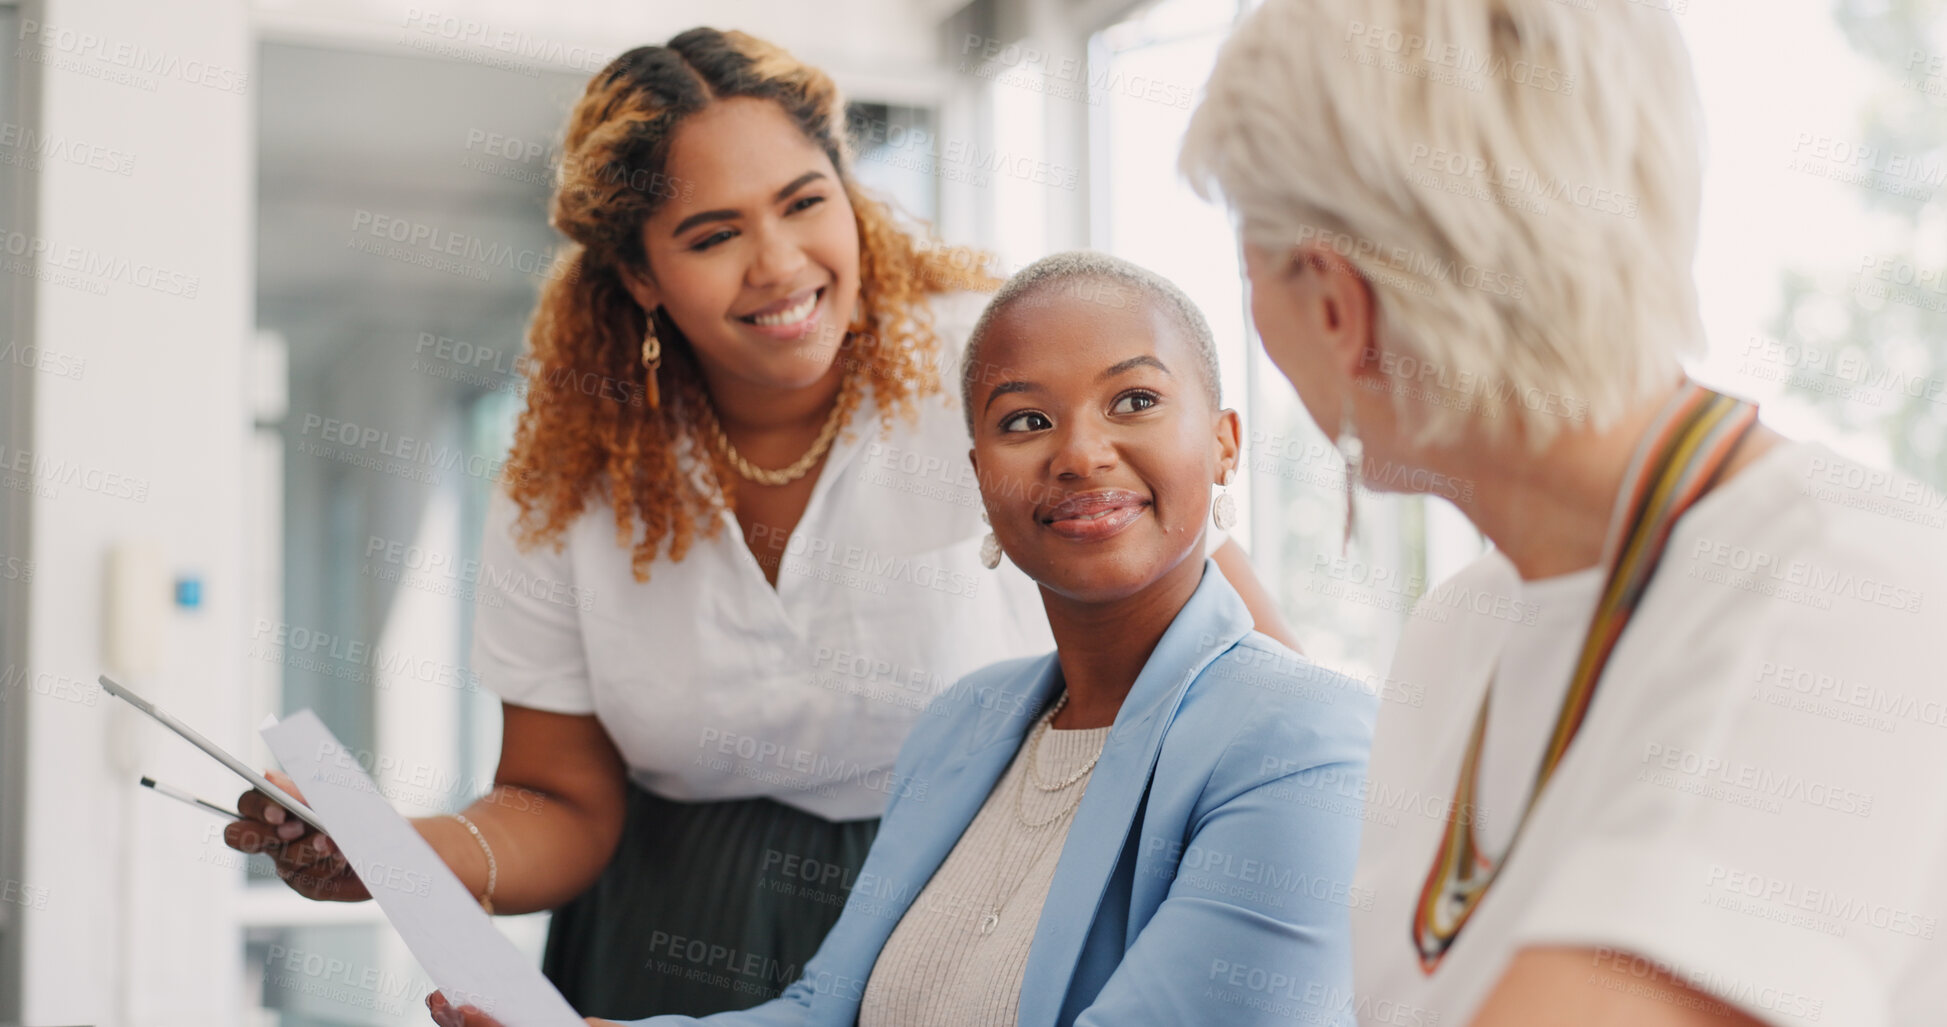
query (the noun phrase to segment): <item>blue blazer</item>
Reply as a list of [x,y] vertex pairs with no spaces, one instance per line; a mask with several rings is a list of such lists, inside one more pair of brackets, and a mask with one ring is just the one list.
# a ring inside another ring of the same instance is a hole
[[[1315,666],[1252,628],[1252,617],[1214,562],[1207,559],[1200,585],[1163,636],[1125,700],[1072,821],[1028,957],[1019,1008],[1020,1027],[1229,1025],[1352,1022],[1349,908],[1370,901],[1351,887],[1363,810],[1363,780],[1378,698],[1354,681]],[[852,1027],[881,949],[906,911],[970,824],[1059,686],[1059,665],[1053,654],[990,665],[965,677],[933,703],[900,750],[889,809],[839,919],[797,981],[766,1005],[702,1018],[662,1016],[636,1022],[647,1025],[716,1024],[740,1027]]]

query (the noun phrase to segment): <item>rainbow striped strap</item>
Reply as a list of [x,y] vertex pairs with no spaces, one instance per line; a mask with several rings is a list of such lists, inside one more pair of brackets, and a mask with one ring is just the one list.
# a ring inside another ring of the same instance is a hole
[[1411,937],[1424,973],[1431,976],[1488,890],[1522,834],[1532,809],[1579,731],[1611,654],[1654,575],[1676,521],[1715,484],[1727,459],[1757,419],[1756,405],[1720,394],[1693,382],[1668,403],[1637,448],[1619,491],[1603,553],[1608,572],[1532,788],[1507,851],[1497,863],[1482,857],[1472,831],[1477,775],[1492,690],[1492,675],[1470,735],[1441,843],[1415,908]]

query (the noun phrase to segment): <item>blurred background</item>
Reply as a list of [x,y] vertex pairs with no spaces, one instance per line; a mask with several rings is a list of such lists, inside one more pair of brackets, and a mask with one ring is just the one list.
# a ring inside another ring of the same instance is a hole
[[[458,809],[489,786],[498,748],[498,709],[465,666],[480,520],[521,408],[524,323],[556,245],[544,213],[564,116],[589,76],[621,51],[701,23],[762,34],[831,72],[850,99],[859,177],[947,241],[987,247],[1010,270],[1053,250],[1095,246],[1163,271],[1199,300],[1221,339],[1226,399],[1243,412],[1251,450],[1238,533],[1313,657],[1376,684],[1414,596],[1479,550],[1480,541],[1443,500],[1362,497],[1360,537],[1342,560],[1339,462],[1250,339],[1233,237],[1222,212],[1194,198],[1175,175],[1176,145],[1222,37],[1250,3],[1233,0],[557,0],[0,0],[0,569],[0,1024],[324,1025],[422,1022],[428,981],[371,905],[310,904],[220,844],[220,821],[137,788],[143,773],[228,802],[239,787],[221,768],[98,692],[95,675],[115,672],[234,751],[271,765],[254,729],[264,715],[309,707],[374,766],[385,794],[408,816]],[[1691,42],[1711,137],[1698,275],[1712,347],[1699,377],[1762,401],[1768,422],[1929,483],[1912,513],[1947,531],[1947,4],[1937,0],[1644,0],[1678,22]],[[450,259],[386,236],[398,224],[464,242]],[[538,957],[545,916],[501,919],[500,926]]]

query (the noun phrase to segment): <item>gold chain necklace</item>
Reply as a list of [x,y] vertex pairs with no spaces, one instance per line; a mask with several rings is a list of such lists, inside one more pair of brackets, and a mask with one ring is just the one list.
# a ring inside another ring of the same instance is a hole
[[1031,778],[1036,788],[1045,793],[1058,792],[1078,782],[1095,767],[1101,756],[1099,749],[1083,769],[1061,784],[1051,787],[1043,783],[1036,772],[1038,748],[1054,717],[1067,702],[1068,695],[1065,689],[1062,696],[1038,722],[1026,741],[1027,761],[1017,786],[1014,813],[1019,824],[1027,829],[1034,844],[1032,851],[1016,854],[1009,849],[1010,865],[1020,870],[1010,886],[1005,876],[998,876],[990,898],[976,924],[977,933],[984,937],[992,934],[998,927],[1005,905],[1010,901],[1054,841],[1066,839],[1063,832],[1041,833],[1041,829],[1065,820],[1075,812],[1085,792],[1078,792],[1051,817],[1036,822],[1028,818],[1025,805],[1026,788]]
[[720,423],[706,394],[701,410],[703,427],[713,438],[715,445],[741,477],[756,483],[769,486],[785,485],[804,477],[827,452],[835,439],[850,388],[849,378],[841,388],[830,413],[810,448],[796,461],[784,468],[773,470],[756,466],[736,450]]

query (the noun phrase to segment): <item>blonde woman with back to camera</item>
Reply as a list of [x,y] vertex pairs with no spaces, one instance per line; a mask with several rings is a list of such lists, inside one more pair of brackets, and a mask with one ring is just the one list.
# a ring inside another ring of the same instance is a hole
[[1375,732],[1370,796],[1436,797],[1409,810],[1370,806],[1357,883],[1374,901],[1354,911],[1355,1009],[1365,1025],[1936,1025],[1947,1008],[1947,947],[1934,935],[1947,898],[1947,747],[1916,723],[1880,731],[1794,702],[1811,681],[1941,709],[1947,542],[1865,489],[1891,480],[1886,496],[1925,495],[1914,483],[1765,428],[1752,405],[1701,386],[1683,368],[1705,348],[1692,274],[1699,214],[1701,127],[1689,60],[1672,16],[1655,4],[1540,0],[1265,0],[1225,45],[1183,146],[1182,168],[1236,214],[1262,345],[1368,487],[1446,494],[1494,545],[1440,592],[1473,599],[1408,624],[1388,677],[1425,690],[1424,706],[1385,703]]

